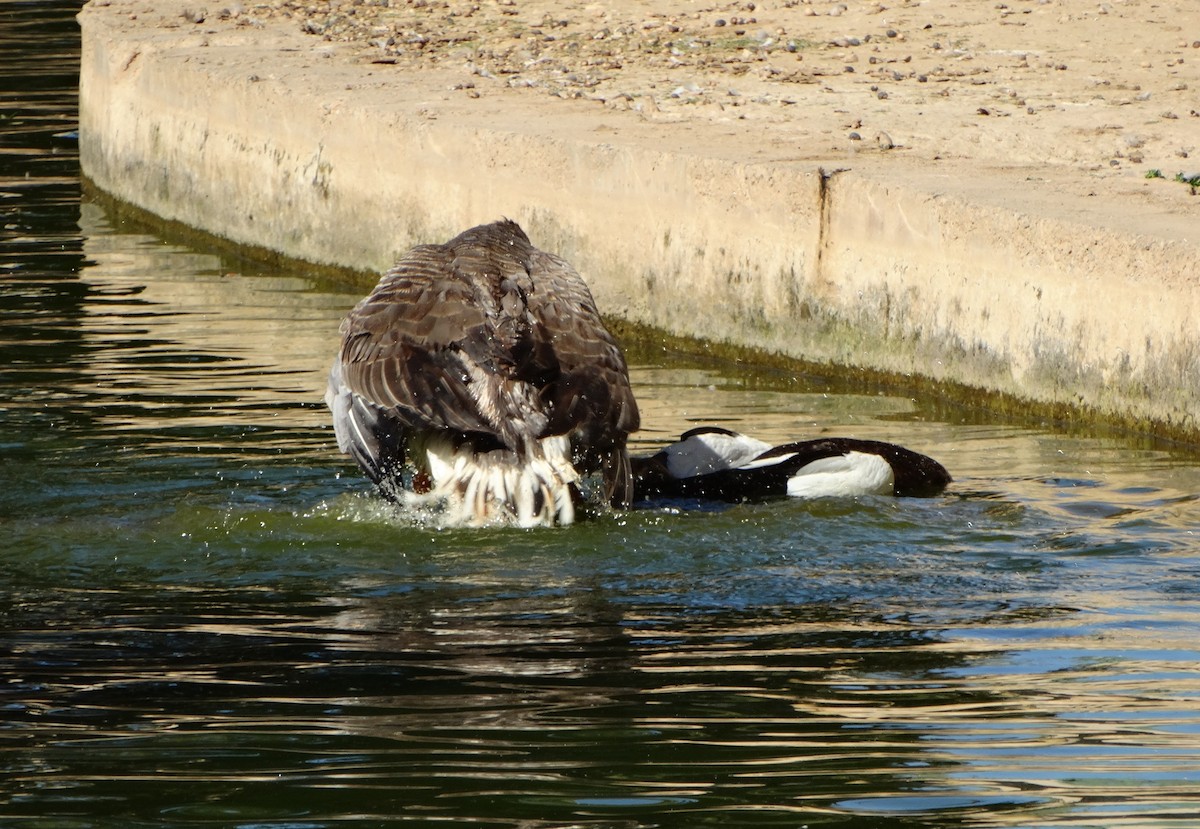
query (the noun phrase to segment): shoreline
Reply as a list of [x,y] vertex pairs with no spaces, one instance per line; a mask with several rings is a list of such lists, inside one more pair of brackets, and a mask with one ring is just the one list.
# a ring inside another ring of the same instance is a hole
[[[568,257],[587,278],[604,313],[679,335],[897,377],[914,376],[1025,402],[1044,411],[1092,416],[1162,437],[1198,442],[1200,430],[1192,413],[1200,393],[1196,371],[1200,205],[1184,185],[1133,173],[1126,142],[1121,169],[1019,164],[1017,158],[923,157],[917,141],[893,126],[889,146],[846,138],[845,147],[798,141],[797,135],[842,129],[840,108],[862,98],[862,89],[823,91],[832,84],[864,82],[851,71],[788,85],[834,102],[802,112],[805,102],[775,103],[771,86],[784,86],[758,65],[796,59],[796,52],[743,45],[710,64],[665,68],[621,54],[621,64],[580,98],[561,93],[588,77],[553,84],[535,73],[555,61],[524,57],[527,75],[500,71],[516,52],[481,47],[447,39],[445,56],[386,54],[387,46],[305,33],[302,21],[273,13],[282,3],[195,20],[182,2],[154,10],[114,0],[82,12],[81,150],[84,172],[102,190],[158,216],[294,258],[361,271],[381,271],[403,249],[506,214],[522,223],[537,245]],[[699,73],[698,90],[711,89],[710,73],[747,63],[745,103],[710,107],[701,91],[688,100],[650,91],[606,96],[607,84],[638,90],[635,81],[680,68]],[[887,48],[903,45],[917,54],[921,29],[892,22],[896,36],[881,35],[872,66],[892,66]],[[590,61],[591,41],[569,38],[571,26],[525,25],[520,43],[552,33]],[[809,46],[796,49],[807,70],[863,47]],[[990,97],[993,86],[927,77],[895,80],[905,90],[957,83]],[[420,0],[398,9],[359,3],[411,23],[424,19]],[[847,4],[840,23],[895,19]],[[519,23],[535,4],[487,7]],[[593,7],[570,6],[562,19],[590,25]],[[1144,157],[1171,137],[1140,141]],[[907,92],[873,100],[892,107]],[[979,116],[987,123],[1005,125],[1005,116]],[[465,47],[480,60],[460,62]]]

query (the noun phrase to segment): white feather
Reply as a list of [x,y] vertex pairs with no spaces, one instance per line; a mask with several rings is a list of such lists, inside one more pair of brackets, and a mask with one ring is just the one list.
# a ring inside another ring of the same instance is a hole
[[554,436],[537,442],[529,457],[523,458],[511,450],[501,449],[478,453],[468,444],[457,446],[448,437],[431,436],[423,448],[433,485],[432,494],[443,501],[447,523],[453,525],[480,526],[500,524],[514,524],[524,527],[573,524],[575,516],[571,487],[580,479],[571,462],[569,439],[564,436]]
[[803,497],[848,496],[878,494],[892,494],[894,485],[894,473],[887,461],[879,455],[852,451],[844,455],[820,459],[801,468],[788,480],[788,496]]
[[770,444],[739,434],[729,434],[714,432],[706,432],[692,436],[665,449],[668,473],[674,478],[681,479],[742,466],[753,461],[761,454],[771,448]]
[[746,463],[740,464],[735,468],[742,470],[749,470],[765,468],[784,463],[797,455],[797,453],[793,452],[787,454],[773,455],[766,458],[756,458]]
[[337,443],[339,450],[344,453],[349,453],[352,440],[349,430],[355,427],[349,411],[352,403],[350,390],[343,381],[340,359],[335,359],[331,368],[324,399],[327,407],[331,410]]

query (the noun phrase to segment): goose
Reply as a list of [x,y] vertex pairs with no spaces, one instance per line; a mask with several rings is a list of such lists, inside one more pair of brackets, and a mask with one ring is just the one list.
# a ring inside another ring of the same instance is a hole
[[685,432],[678,441],[649,456],[632,458],[636,501],[643,502],[659,498],[682,498],[729,502],[756,501],[780,496],[809,497],[869,495],[927,496],[939,494],[953,480],[945,468],[934,459],[895,444],[844,437],[832,437],[781,444],[776,446],[718,426],[702,426]]
[[386,498],[400,502],[413,495],[435,497],[446,511],[446,521],[468,525],[510,523],[526,526],[571,524],[590,475],[601,478],[595,498],[621,508],[632,503],[634,490],[626,437],[640,425],[623,353],[603,323],[587,284],[564,258],[535,248],[519,224],[506,219],[468,229],[444,244],[422,244],[409,251],[347,315],[340,326],[341,346],[329,374],[325,401],[331,411],[338,449],[351,456]]

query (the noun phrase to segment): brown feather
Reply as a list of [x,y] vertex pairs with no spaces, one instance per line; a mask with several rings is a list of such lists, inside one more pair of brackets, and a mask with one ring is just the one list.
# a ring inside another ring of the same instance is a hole
[[622,352],[603,323],[586,283],[564,259],[535,249],[519,226],[507,220],[471,228],[443,245],[421,245],[411,250],[381,278],[374,290],[351,311],[342,325],[341,374],[351,393],[382,409],[412,435],[450,431],[483,443],[488,450],[502,444],[519,455],[530,452],[538,440],[553,435],[570,435],[578,472],[604,472],[606,493],[615,503],[628,504],[632,497],[626,448],[627,435],[638,428],[639,418]]

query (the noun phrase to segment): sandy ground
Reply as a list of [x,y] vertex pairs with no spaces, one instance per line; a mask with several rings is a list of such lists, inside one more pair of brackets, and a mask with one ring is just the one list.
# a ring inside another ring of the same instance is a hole
[[885,157],[923,162],[972,162],[982,171],[1024,168],[1054,172],[1069,195],[1135,199],[1159,212],[1200,217],[1195,189],[1174,179],[1200,174],[1200,3],[1193,0],[930,0],[756,1],[624,0],[602,3],[537,0],[372,0],[321,2],[270,0],[263,3],[188,10],[194,25],[293,26],[324,46],[336,45],[340,57],[407,83],[428,83],[448,103],[509,96],[504,105],[531,118],[553,116],[562,101],[586,101],[602,107],[610,132],[635,123],[658,125],[664,142],[697,126],[717,127],[749,161]]

